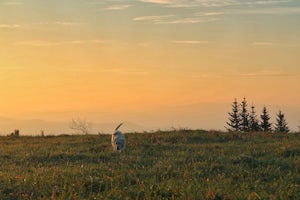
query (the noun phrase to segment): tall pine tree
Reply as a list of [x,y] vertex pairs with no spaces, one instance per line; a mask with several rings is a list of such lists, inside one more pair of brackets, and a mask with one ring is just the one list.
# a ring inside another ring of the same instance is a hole
[[285,133],[289,132],[289,127],[288,129],[287,123],[285,119],[285,115],[283,114],[281,110],[280,109],[277,115],[275,127],[275,131],[278,132]]
[[240,130],[244,132],[248,132],[249,130],[249,114],[247,108],[247,102],[245,97],[244,96],[242,103],[241,101],[241,105],[240,120],[241,120],[240,123]]
[[269,115],[266,107],[264,105],[262,112],[261,117],[260,115],[261,119],[260,126],[261,130],[265,132],[269,132],[272,131],[271,125],[273,125],[268,121],[270,120],[270,116]]
[[251,111],[249,117],[249,131],[252,132],[256,132],[260,131],[259,121],[258,120],[256,114],[254,105],[251,106]]
[[232,111],[228,113],[229,117],[229,121],[225,123],[229,126],[225,128],[229,131],[239,131],[240,125],[240,120],[239,109],[239,105],[236,99],[235,99],[233,103],[232,104]]

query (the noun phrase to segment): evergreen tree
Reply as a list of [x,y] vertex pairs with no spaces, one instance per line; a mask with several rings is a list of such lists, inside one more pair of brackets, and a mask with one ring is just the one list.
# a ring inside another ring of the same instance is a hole
[[245,97],[244,96],[242,103],[241,101],[241,106],[240,121],[241,119],[240,124],[240,130],[244,132],[248,132],[249,130],[249,114],[247,108],[247,102]]
[[265,106],[264,106],[262,111],[262,115],[260,116],[261,118],[260,126],[261,130],[267,132],[272,131],[271,125],[273,125],[269,122],[270,118],[270,117],[267,110]]
[[256,114],[254,105],[252,105],[251,108],[251,112],[249,118],[249,131],[251,132],[255,132],[260,131],[259,121],[258,120]]
[[226,127],[228,131],[239,131],[240,126],[240,122],[239,107],[239,106],[237,101],[236,98],[232,104],[232,112],[227,113],[229,114],[229,122],[226,122],[228,126],[229,127]]
[[277,115],[275,127],[275,131],[278,132],[286,133],[289,132],[289,127],[288,129],[287,123],[285,119],[285,115],[283,114],[281,110],[280,109]]

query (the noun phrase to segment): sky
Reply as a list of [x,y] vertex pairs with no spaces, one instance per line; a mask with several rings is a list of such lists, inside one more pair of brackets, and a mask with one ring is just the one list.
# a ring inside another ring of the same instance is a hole
[[296,0],[53,0],[49,1],[33,0],[0,0],[0,116],[22,119],[69,120],[73,117],[83,117],[95,122],[110,122],[129,121],[149,127],[173,127],[187,126],[193,128],[223,129],[233,98],[241,99],[246,96],[249,104],[256,104],[258,116],[262,106],[266,105],[275,113],[281,108],[287,116],[291,125],[295,130],[300,119],[300,36],[300,1]]

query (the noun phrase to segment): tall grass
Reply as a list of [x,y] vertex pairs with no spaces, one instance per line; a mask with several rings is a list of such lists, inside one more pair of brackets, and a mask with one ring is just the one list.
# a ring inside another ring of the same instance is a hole
[[177,131],[136,134],[126,134],[127,148],[124,153],[120,154],[113,153],[110,143],[110,136],[106,135],[61,136],[53,137],[0,137],[0,199],[296,199],[300,197],[300,134],[280,134],[258,133],[251,134],[235,133],[226,133],[211,131],[195,131],[183,130]]

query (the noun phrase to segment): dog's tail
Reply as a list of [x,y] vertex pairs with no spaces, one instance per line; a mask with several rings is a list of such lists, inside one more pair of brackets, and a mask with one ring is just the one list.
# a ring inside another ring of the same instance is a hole
[[116,127],[115,131],[116,131],[121,127],[123,123],[121,123]]

